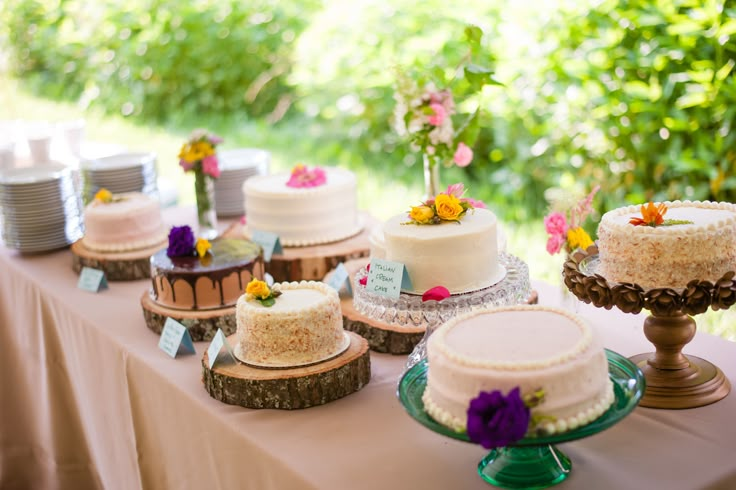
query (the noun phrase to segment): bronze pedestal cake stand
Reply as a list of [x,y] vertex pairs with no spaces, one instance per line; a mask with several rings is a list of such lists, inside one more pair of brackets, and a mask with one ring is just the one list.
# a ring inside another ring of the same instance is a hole
[[594,245],[585,251],[577,250],[565,264],[563,272],[565,284],[579,299],[596,307],[610,309],[615,306],[623,312],[636,314],[645,308],[652,314],[646,318],[643,329],[646,337],[655,347],[656,352],[636,355],[630,358],[643,372],[646,378],[646,391],[639,405],[652,408],[675,409],[693,408],[713,403],[725,397],[730,392],[730,383],[721,370],[708,361],[691,355],[685,356],[682,352],[683,347],[694,338],[697,324],[691,315],[703,313],[710,307],[714,309],[727,309],[736,303],[736,281],[734,272],[729,272],[715,283],[694,279],[681,291],[669,288],[643,289],[640,285],[629,283],[610,283],[598,272],[598,250]]

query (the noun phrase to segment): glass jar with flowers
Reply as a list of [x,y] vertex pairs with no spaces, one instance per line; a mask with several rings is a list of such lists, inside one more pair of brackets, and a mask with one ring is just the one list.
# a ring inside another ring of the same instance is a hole
[[215,147],[224,141],[219,137],[203,129],[198,129],[193,131],[188,140],[182,147],[179,153],[179,164],[185,172],[193,172],[195,180],[195,192],[199,230],[199,235],[210,240],[217,236],[217,221],[214,196],[214,180],[220,176],[220,171]]
[[397,70],[394,98],[396,103],[394,107],[393,126],[399,136],[408,140],[411,150],[421,154],[423,163],[425,199],[430,199],[438,194],[442,189],[439,172],[441,166],[467,167],[473,159],[473,147],[479,131],[479,115],[483,106],[481,94],[484,85],[499,84],[492,79],[492,71],[473,62],[473,54],[479,51],[483,31],[475,26],[468,26],[465,30],[465,49],[455,70],[448,70],[442,66],[442,60],[436,62],[436,66],[426,66]]

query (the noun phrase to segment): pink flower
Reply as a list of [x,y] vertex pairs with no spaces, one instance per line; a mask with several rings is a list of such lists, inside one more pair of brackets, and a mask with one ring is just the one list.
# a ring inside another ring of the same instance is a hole
[[566,218],[564,214],[559,212],[553,212],[544,217],[544,223],[546,231],[549,235],[566,235],[568,228],[568,224]]
[[218,178],[220,175],[220,171],[217,158],[215,155],[209,155],[202,160],[202,170],[205,175],[209,175],[214,178]]
[[315,167],[311,169],[301,164],[298,164],[293,168],[286,185],[293,188],[307,188],[316,187],[325,184],[327,180],[325,171],[319,167]]
[[549,237],[546,245],[546,249],[549,254],[553,255],[559,252],[566,240],[564,235],[558,235],[556,234]]
[[473,157],[473,153],[472,149],[468,147],[464,142],[460,142],[457,148],[453,158],[455,163],[460,167],[465,167],[469,165]]
[[473,208],[480,209],[487,209],[487,207],[484,202],[471,198],[464,198],[460,201],[464,201],[470,204]]
[[449,185],[445,193],[449,195],[452,195],[460,199],[465,191],[463,183],[457,183],[455,184]]
[[[358,281],[360,285],[366,286],[368,278],[368,277],[367,273],[366,276],[363,277]],[[369,262],[366,266],[366,272],[369,272],[370,270],[370,264]]]
[[220,137],[216,135],[212,134],[210,134],[208,140],[209,138],[209,142],[214,146],[215,145],[221,144],[223,141],[224,140]]
[[430,125],[436,126],[440,126],[444,121],[447,116],[447,112],[445,108],[442,104],[436,102],[432,102],[429,107],[435,113],[428,117],[428,121]]
[[179,161],[179,165],[181,166],[184,171],[188,171],[192,170],[194,163],[194,162],[191,163],[186,161],[185,159],[180,159]]
[[240,219],[240,224],[242,225],[246,225],[247,221],[247,219],[245,215],[242,215]]
[[426,291],[422,296],[422,301],[425,302],[431,300],[437,301],[441,301],[451,296],[448,289],[443,286],[436,286]]

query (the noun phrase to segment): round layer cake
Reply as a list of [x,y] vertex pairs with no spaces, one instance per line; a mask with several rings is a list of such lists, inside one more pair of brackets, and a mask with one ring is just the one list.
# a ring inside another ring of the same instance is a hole
[[159,200],[141,193],[133,192],[127,193],[115,194],[110,202],[103,202],[95,199],[86,206],[84,212],[85,234],[83,238],[84,245],[91,250],[106,252],[125,252],[147,248],[162,244],[166,241],[167,230],[163,223]]
[[692,280],[707,280],[713,282],[722,277],[725,273],[736,269],[736,206],[730,203],[675,201],[665,203],[667,210],[663,217],[667,220],[688,221],[692,223],[653,226],[636,226],[629,223],[630,218],[641,217],[641,206],[631,206],[615,209],[604,214],[598,226],[598,246],[600,262],[599,273],[609,281],[635,283],[645,288],[683,288]]
[[613,387],[609,377],[606,355],[594,331],[578,317],[564,310],[548,307],[524,305],[475,311],[455,318],[443,325],[429,338],[427,349],[429,367],[427,383],[423,398],[428,413],[440,423],[458,431],[466,430],[468,404],[482,391],[489,392],[499,390],[504,395],[519,386],[522,397],[543,389],[544,400],[531,410],[532,415],[544,416],[542,426],[529,428],[533,431],[540,430],[547,434],[563,432],[589,423],[604,413],[614,400]]
[[489,209],[475,209],[470,211],[458,222],[444,222],[433,225],[406,224],[408,220],[406,213],[392,217],[383,225],[383,243],[385,259],[404,264],[412,283],[412,292],[421,294],[435,286],[444,286],[453,294],[469,292],[491,286],[501,279],[503,272],[498,263],[497,218]]
[[262,280],[264,272],[262,253],[260,246],[252,242],[239,239],[220,238],[211,242],[212,246],[208,254],[201,258],[193,256],[181,257],[168,257],[164,248],[151,257],[152,296],[155,301],[162,306],[183,310],[197,310],[216,309],[234,306],[245,287],[254,277]]
[[250,177],[243,185],[248,232],[257,230],[275,233],[280,237],[281,244],[287,246],[305,246],[338,241],[359,233],[362,228],[357,212],[356,185],[355,175],[350,171],[333,168],[325,168],[326,182],[315,187],[297,188],[286,186],[290,174],[279,174]]
[[345,349],[346,337],[343,328],[342,315],[338,293],[332,288],[321,282],[308,281],[275,284],[273,287],[281,292],[272,306],[265,306],[255,299],[248,299],[244,294],[238,299],[236,316],[237,328],[236,355],[241,361],[255,365],[280,367],[304,365],[325,360],[335,356]]

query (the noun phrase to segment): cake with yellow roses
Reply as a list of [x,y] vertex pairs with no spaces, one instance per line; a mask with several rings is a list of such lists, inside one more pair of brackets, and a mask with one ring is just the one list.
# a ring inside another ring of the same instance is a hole
[[87,249],[100,252],[126,252],[144,249],[164,244],[166,240],[167,230],[163,223],[159,200],[142,193],[134,192],[114,194],[105,189],[101,189],[84,209],[85,234],[82,240]]
[[246,291],[237,301],[236,317],[237,329],[234,349],[237,358],[246,363],[264,367],[286,367],[306,365],[326,360],[339,354],[347,348],[350,341],[343,329],[342,315],[338,293],[332,288],[321,282],[309,281],[276,283],[271,288],[263,281],[255,280],[248,284]]
[[391,218],[384,223],[382,229],[381,258],[404,264],[413,286],[408,292],[421,294],[436,286],[444,286],[452,294],[466,293],[492,286],[504,276],[504,270],[498,262],[497,219],[494,213],[478,206],[478,201],[462,198],[464,190],[462,184],[455,184],[446,191],[419,206],[412,207],[409,213],[402,213]]

